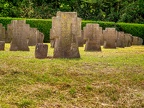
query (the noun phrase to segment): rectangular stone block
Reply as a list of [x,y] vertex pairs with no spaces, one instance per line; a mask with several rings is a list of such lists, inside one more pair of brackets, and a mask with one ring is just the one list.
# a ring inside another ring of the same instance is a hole
[[47,58],[48,49],[48,45],[46,44],[41,43],[37,43],[35,49],[35,58],[42,59]]

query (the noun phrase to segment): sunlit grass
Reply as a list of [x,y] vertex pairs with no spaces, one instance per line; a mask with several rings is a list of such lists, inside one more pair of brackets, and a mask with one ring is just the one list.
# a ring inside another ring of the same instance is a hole
[[[83,47],[79,47],[81,58],[77,59],[55,59],[51,58],[41,59],[36,59],[34,56],[35,47],[30,47],[30,52],[24,51],[9,51],[10,44],[6,44],[5,51],[0,51],[0,107],[5,108],[42,108],[51,107],[55,108],[64,107],[68,108],[79,107],[83,108],[88,107],[93,107],[104,108],[113,107],[117,108],[118,107],[122,108],[127,107],[140,108],[144,107],[144,46],[134,46],[125,48],[109,49],[105,49],[104,50],[102,46],[102,52],[85,52]],[[48,56],[53,56],[53,48],[50,48],[50,44],[48,44]]]

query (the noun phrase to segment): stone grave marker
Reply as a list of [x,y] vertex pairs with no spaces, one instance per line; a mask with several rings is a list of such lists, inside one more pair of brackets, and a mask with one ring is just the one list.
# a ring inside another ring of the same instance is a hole
[[0,51],[4,51],[5,47],[5,41],[0,41]]
[[35,46],[37,43],[37,37],[38,33],[37,28],[30,28],[30,34],[28,44],[30,46]]
[[75,12],[57,12],[57,16],[52,18],[52,22],[51,39],[54,39],[55,43],[54,48],[54,58],[80,58],[80,57],[77,41],[77,37],[80,37],[81,35],[81,18],[79,18],[77,17],[77,13]]
[[133,38],[131,34],[125,33],[125,46],[128,47],[132,46],[132,38]]
[[133,45],[138,45],[138,40],[140,39],[136,36],[133,36],[132,46]]
[[104,39],[104,48],[116,48],[117,34],[117,32],[115,28],[107,28],[103,31]]
[[143,43],[143,39],[139,37],[138,38],[138,45],[142,45]]
[[5,41],[6,43],[10,43],[12,39],[13,31],[13,23],[7,25],[6,36]]
[[83,31],[84,29],[84,39],[86,39],[85,51],[101,51],[100,39],[102,35],[102,28],[98,26],[100,25],[98,24],[87,24],[86,27],[84,27]]
[[[30,32],[30,27],[27,23],[26,25],[26,21],[24,20],[14,20],[10,23],[12,24],[9,26],[13,28],[12,29],[10,28],[11,30],[10,29],[12,41],[11,42],[10,47],[10,51],[29,51],[28,44],[28,39],[30,34],[29,30]],[[9,32],[8,34],[10,35]]]
[[3,26],[0,22],[0,41],[4,41],[5,39],[5,27],[3,27]]
[[47,58],[48,49],[48,45],[46,44],[41,43],[37,43],[35,49],[35,58],[42,59]]
[[81,30],[81,37],[77,37],[78,43],[78,47],[83,47],[83,46],[85,42],[84,37],[83,30]]
[[44,34],[38,30],[37,41],[37,43],[43,43],[44,38]]
[[117,47],[119,47],[124,48],[125,46],[125,37],[124,32],[117,32]]

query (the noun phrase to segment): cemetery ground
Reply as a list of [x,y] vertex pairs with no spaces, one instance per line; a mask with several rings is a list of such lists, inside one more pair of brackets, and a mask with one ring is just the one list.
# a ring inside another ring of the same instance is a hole
[[[84,47],[79,47],[81,58],[79,59],[55,59],[51,58],[43,59],[36,59],[34,56],[35,47],[30,47],[30,51],[9,51],[10,44],[6,44],[5,51],[0,51],[0,108],[126,108],[140,108],[144,107],[144,46],[135,46],[123,48],[111,49],[103,49],[102,47],[102,52],[88,52],[84,51]],[[50,48],[50,44],[48,44],[48,55],[52,56],[53,52],[53,48]]]

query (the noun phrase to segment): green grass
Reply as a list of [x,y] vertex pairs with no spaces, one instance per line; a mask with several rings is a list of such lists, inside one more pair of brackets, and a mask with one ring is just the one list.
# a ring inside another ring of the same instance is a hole
[[[54,59],[50,58],[44,59],[35,59],[34,54],[35,47],[30,47],[30,52],[15,51],[9,51],[9,44],[6,44],[5,51],[0,51],[0,108],[49,108],[72,108],[76,107],[81,108],[128,108],[140,108],[144,107],[144,46],[134,46],[126,48],[108,49],[103,49],[102,47],[102,52],[85,52],[83,47],[79,48],[81,56],[81,59]],[[53,50],[48,43],[49,47],[48,52],[49,57],[53,55]]]

